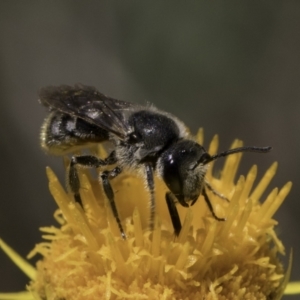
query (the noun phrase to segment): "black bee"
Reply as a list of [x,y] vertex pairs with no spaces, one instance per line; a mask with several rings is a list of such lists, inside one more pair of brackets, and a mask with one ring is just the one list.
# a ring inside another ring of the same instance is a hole
[[81,202],[79,193],[80,185],[76,166],[94,168],[116,164],[112,170],[106,170],[102,172],[99,179],[109,202],[123,239],[127,239],[114,200],[114,194],[109,181],[119,175],[124,168],[138,172],[144,176],[149,193],[150,201],[150,229],[153,229],[154,218],[155,214],[154,179],[155,172],[164,181],[169,190],[166,195],[166,199],[176,235],[181,231],[181,223],[175,205],[178,201],[184,208],[193,205],[202,194],[214,218],[220,221],[225,220],[216,216],[205,189],[209,189],[221,197],[209,184],[205,178],[208,163],[218,158],[241,152],[269,152],[272,147],[242,147],[226,151],[212,156],[207,153],[202,145],[198,144],[188,132],[185,125],[177,118],[169,113],[159,110],[153,106],[146,107],[108,97],[99,92],[95,88],[77,84],[73,87],[69,86],[47,87],[41,90],[39,96],[40,102],[51,110],[42,127],[41,140],[42,148],[52,154],[63,155],[73,152],[80,148],[87,148],[93,144],[108,141],[114,143],[114,150],[104,160],[92,155],[72,156],[67,179],[67,186],[74,195],[75,201]]

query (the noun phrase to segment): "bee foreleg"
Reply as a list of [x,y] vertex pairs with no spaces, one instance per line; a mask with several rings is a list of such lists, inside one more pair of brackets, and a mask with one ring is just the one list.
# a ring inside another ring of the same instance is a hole
[[227,200],[225,201],[230,202],[228,198],[227,198],[222,194],[221,194],[217,191],[205,180],[205,186],[215,195],[222,199]]
[[114,198],[114,193],[109,180],[114,178],[119,175],[122,171],[123,170],[119,167],[115,167],[113,170],[109,171],[104,171],[100,176],[102,183],[103,189],[105,193],[110,205],[114,216],[118,225],[121,235],[124,240],[126,239],[126,235],[122,226],[117,209]]
[[180,232],[182,227],[180,219],[177,208],[176,207],[176,203],[175,205],[176,200],[175,196],[170,192],[167,192],[165,196],[169,212],[174,230],[175,237],[176,236],[178,236]]
[[206,192],[205,188],[202,189],[202,194],[204,197],[204,199],[211,213],[216,220],[221,221],[226,221],[226,219],[224,218],[219,218],[215,213],[212,205]]

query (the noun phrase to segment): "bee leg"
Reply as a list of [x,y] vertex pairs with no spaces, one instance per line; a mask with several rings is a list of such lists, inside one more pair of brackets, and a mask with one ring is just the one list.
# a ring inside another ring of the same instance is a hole
[[227,198],[222,194],[221,194],[217,191],[205,180],[205,186],[215,195],[222,199],[227,200],[225,201],[230,202],[228,198]]
[[67,190],[70,190],[73,194],[76,202],[82,204],[79,191],[80,187],[80,183],[78,173],[77,167],[79,166],[85,168],[97,168],[101,166],[113,164],[117,161],[115,157],[115,152],[113,151],[107,158],[103,160],[98,158],[98,157],[90,155],[74,156],[71,159],[68,176],[67,177]]
[[203,188],[202,193],[202,194],[204,197],[204,199],[206,203],[207,204],[210,211],[214,218],[219,221],[226,221],[226,219],[224,218],[219,218],[215,213],[213,207],[205,190],[205,188]]
[[112,179],[119,175],[122,171],[123,170],[119,167],[115,167],[113,170],[109,171],[105,171],[100,175],[102,183],[103,188],[107,198],[109,201],[110,206],[112,210],[114,217],[115,218],[121,234],[123,240],[126,240],[126,235],[124,231],[123,227],[121,223],[117,209],[114,198],[114,193],[110,183],[110,179]]
[[150,222],[149,226],[151,231],[155,230],[154,229],[155,207],[156,209],[155,200],[155,193],[154,195],[155,187],[154,180],[153,167],[151,163],[145,163],[145,167],[146,179],[147,186],[149,190],[150,196]]
[[105,165],[109,165],[114,164],[117,162],[116,153],[115,151],[112,151],[104,160]]
[[176,200],[174,195],[170,192],[167,192],[165,196],[169,212],[171,219],[173,225],[174,231],[175,236],[178,236],[180,232],[182,227],[178,211],[175,204]]

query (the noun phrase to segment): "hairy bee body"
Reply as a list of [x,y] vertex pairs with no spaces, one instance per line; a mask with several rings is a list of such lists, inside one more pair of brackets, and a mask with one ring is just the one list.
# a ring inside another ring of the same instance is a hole
[[186,127],[179,119],[169,113],[159,110],[152,106],[142,106],[128,102],[114,99],[103,95],[94,88],[81,85],[73,86],[46,87],[40,91],[40,102],[49,109],[49,114],[42,127],[41,136],[41,145],[47,152],[57,155],[63,155],[107,141],[112,142],[113,150],[105,160],[92,155],[72,156],[69,171],[67,182],[70,192],[74,194],[75,199],[80,203],[80,184],[77,169],[79,167],[98,168],[111,165],[116,165],[111,171],[106,170],[101,173],[99,180],[109,201],[123,238],[126,238],[114,199],[114,193],[109,182],[125,169],[136,171],[144,177],[149,194],[150,212],[150,227],[152,230],[155,215],[154,178],[155,173],[162,178],[169,190],[166,196],[166,200],[174,227],[175,235],[180,233],[181,225],[178,214],[175,213],[175,201],[186,207],[195,203],[202,193],[215,219],[224,220],[216,216],[206,193],[206,188],[215,192],[205,179],[207,163],[220,157],[243,151],[262,152],[267,152],[272,148],[245,147],[228,150],[217,155],[211,156],[190,136]]

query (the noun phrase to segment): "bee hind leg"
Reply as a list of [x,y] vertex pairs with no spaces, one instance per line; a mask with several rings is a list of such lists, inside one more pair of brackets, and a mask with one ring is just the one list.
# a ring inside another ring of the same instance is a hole
[[75,201],[81,204],[82,204],[79,191],[80,189],[80,183],[78,173],[78,167],[85,168],[99,168],[97,167],[113,164],[117,161],[115,156],[115,152],[114,151],[105,159],[104,160],[92,155],[72,156],[70,163],[68,172],[67,177],[67,190],[71,192],[74,196]]

